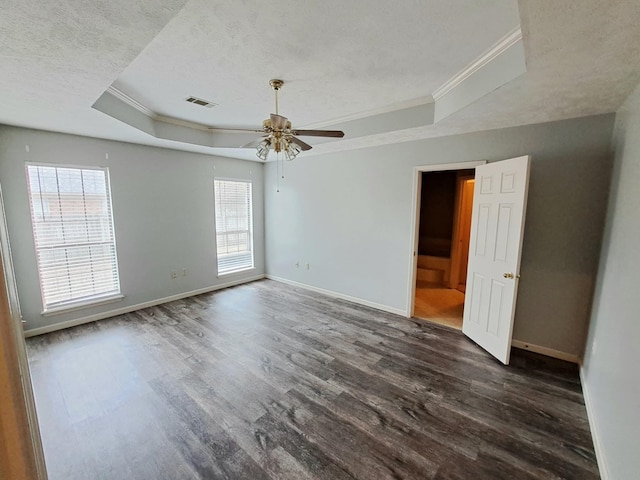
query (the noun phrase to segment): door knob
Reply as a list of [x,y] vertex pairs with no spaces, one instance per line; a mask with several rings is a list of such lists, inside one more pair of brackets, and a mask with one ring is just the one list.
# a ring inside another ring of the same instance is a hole
[[516,278],[519,279],[521,275],[517,274],[514,275],[514,274],[510,272],[505,272],[503,275],[504,278],[512,279]]

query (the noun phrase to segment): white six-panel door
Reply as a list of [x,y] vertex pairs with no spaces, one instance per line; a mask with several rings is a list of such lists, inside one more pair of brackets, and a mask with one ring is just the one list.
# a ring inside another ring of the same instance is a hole
[[463,323],[463,333],[469,337],[503,363],[508,364],[509,360],[517,291],[529,176],[529,156],[524,156],[476,167],[468,271]]

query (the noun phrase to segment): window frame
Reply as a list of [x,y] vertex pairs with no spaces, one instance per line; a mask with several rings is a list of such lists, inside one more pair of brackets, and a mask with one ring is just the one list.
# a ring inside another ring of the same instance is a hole
[[[113,211],[110,174],[108,167],[89,165],[59,164],[39,162],[25,162],[25,175],[32,235],[36,260],[36,266],[43,308],[41,315],[48,316],[119,301],[124,298],[121,288],[117,249],[117,244]],[[39,192],[32,192],[30,180],[29,167],[42,167],[60,169],[95,170],[103,172],[105,181],[105,193],[111,227],[114,256],[114,271],[117,289],[112,291],[79,297],[71,299],[47,304],[41,271],[41,265],[34,221],[33,194]]]
[[[214,176],[213,183],[213,187],[214,213],[213,217],[214,225],[214,238],[216,265],[217,278],[221,278],[240,273],[255,270],[254,227],[253,183],[252,179],[218,176]],[[216,189],[215,187],[216,181],[245,183],[249,185],[249,217],[248,228],[251,259],[251,265],[238,268],[234,270],[220,272],[220,264],[218,254],[218,225],[216,219],[217,212],[216,203]]]

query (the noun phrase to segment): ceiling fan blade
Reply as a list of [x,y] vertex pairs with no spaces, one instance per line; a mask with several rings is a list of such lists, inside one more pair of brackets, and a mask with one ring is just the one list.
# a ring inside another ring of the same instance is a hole
[[299,139],[294,136],[291,136],[291,141],[301,147],[302,151],[306,151],[311,149],[313,147],[312,146]]
[[290,132],[294,135],[305,136],[312,136],[331,137],[340,138],[344,137],[344,132],[336,130],[293,130]]
[[208,127],[207,130],[209,131],[221,133],[243,133],[247,132],[256,133],[264,133],[264,129],[246,129],[226,128]]
[[287,118],[276,114],[272,114],[270,115],[271,121],[271,127],[276,130],[284,130],[286,127],[288,120]]
[[265,136],[258,138],[246,144],[241,146],[240,148],[255,148],[257,147],[259,143],[261,143],[266,135]]

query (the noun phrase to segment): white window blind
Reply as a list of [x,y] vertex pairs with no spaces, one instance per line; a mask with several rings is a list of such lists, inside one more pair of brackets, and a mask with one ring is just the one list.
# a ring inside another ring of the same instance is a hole
[[214,179],[216,237],[218,274],[230,273],[254,267],[252,225],[252,182],[243,181]]
[[27,165],[27,173],[33,229],[44,308],[49,309],[96,301],[120,293],[109,184],[107,170],[103,168],[91,168],[59,167],[40,165]]

